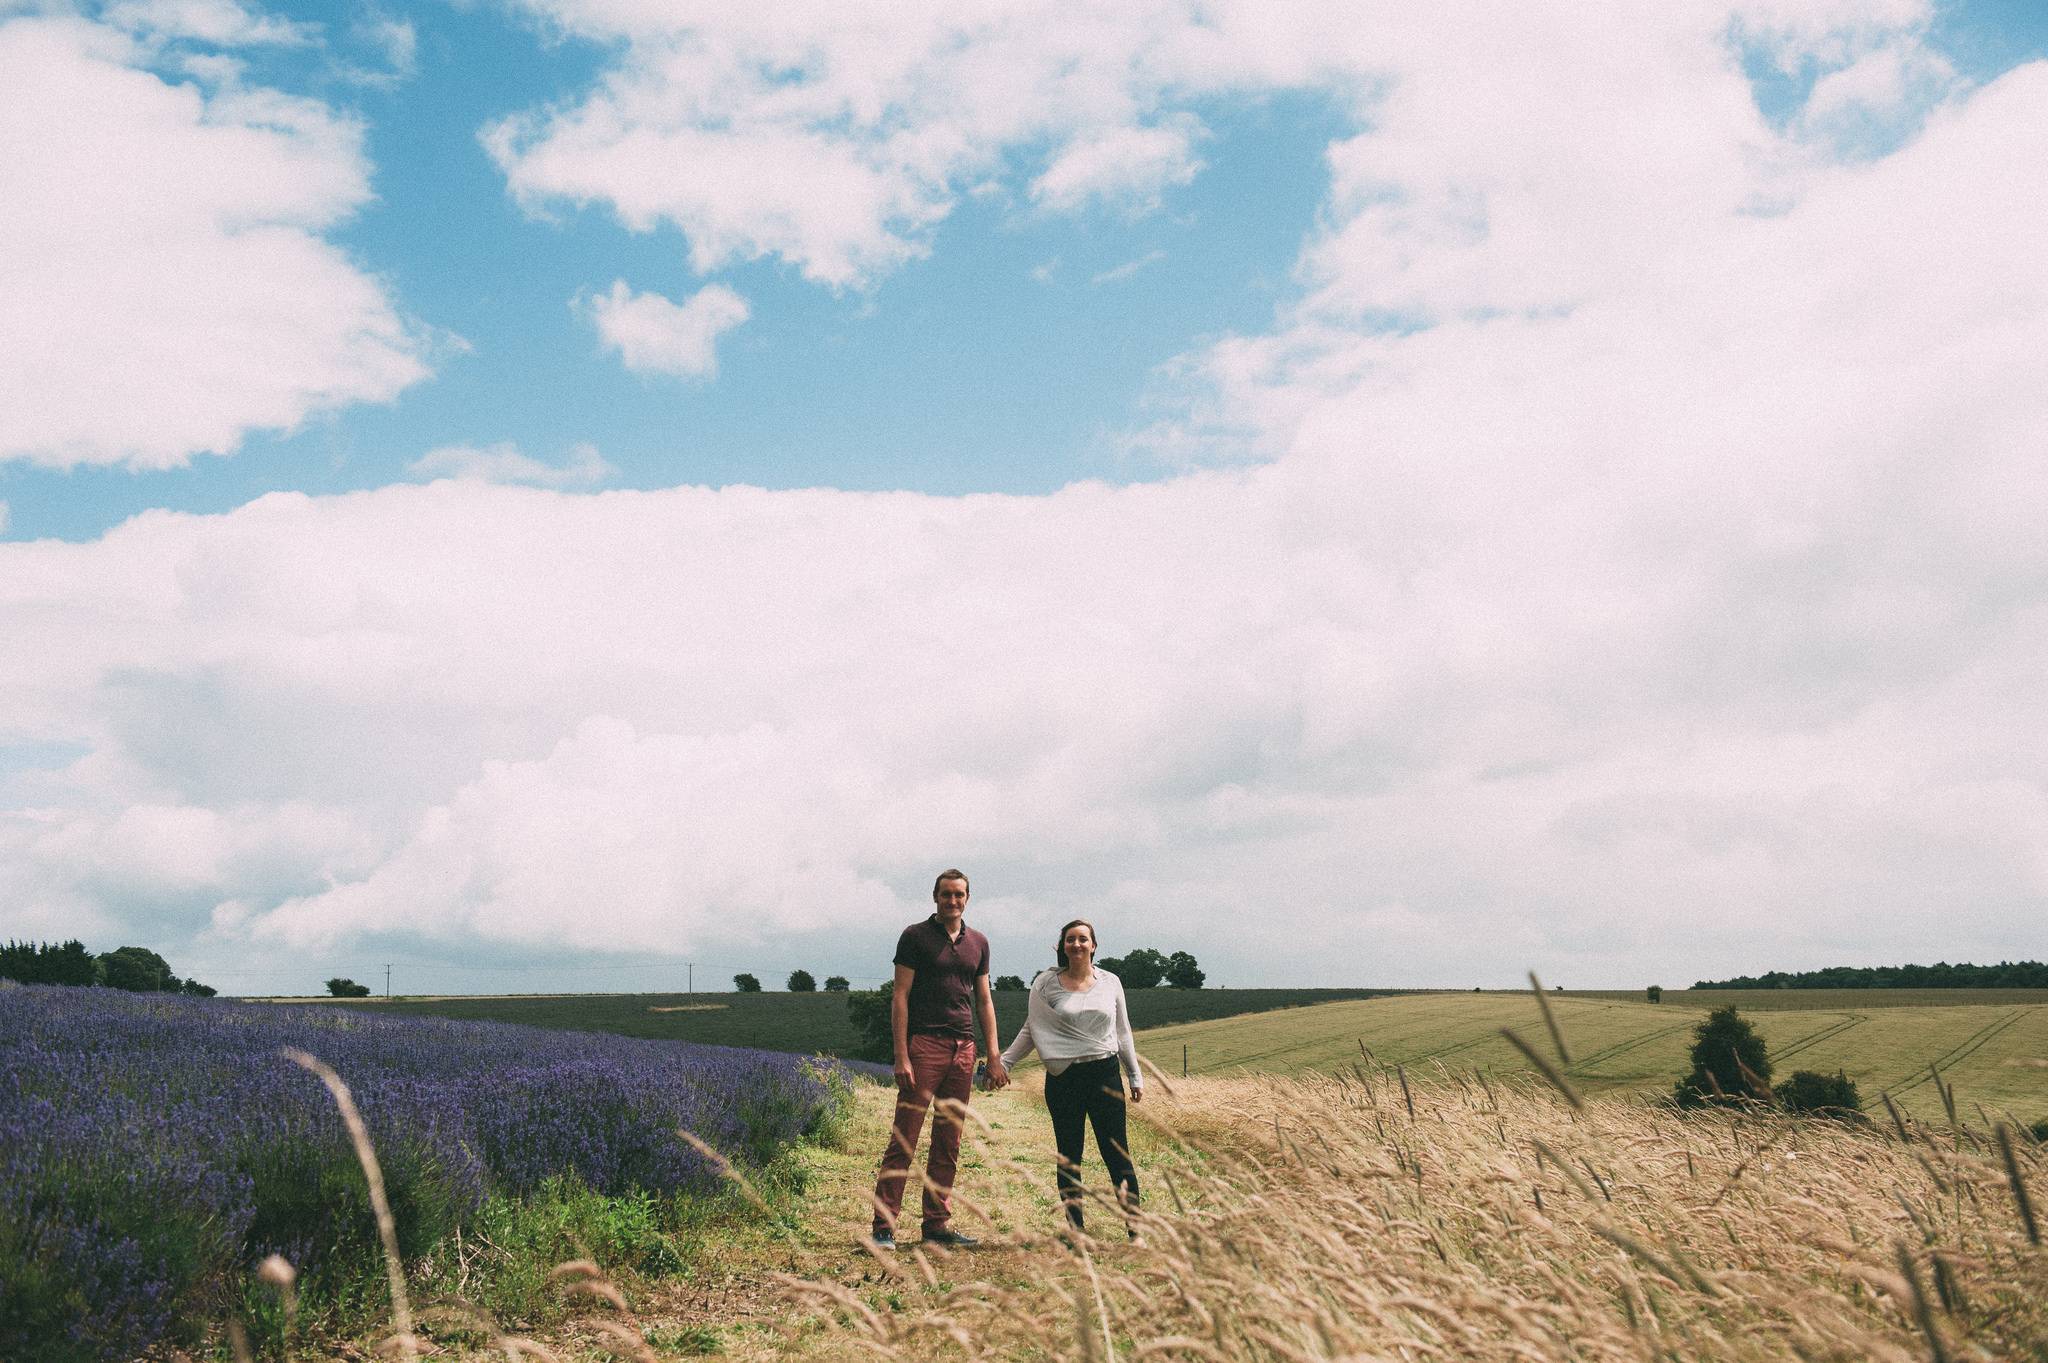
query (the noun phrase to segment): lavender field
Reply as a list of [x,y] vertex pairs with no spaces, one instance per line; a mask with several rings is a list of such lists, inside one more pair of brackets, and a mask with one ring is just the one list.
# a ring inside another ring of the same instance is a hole
[[270,1007],[98,990],[30,986],[0,989],[0,1357],[126,1358],[161,1338],[187,1336],[234,1301],[253,1264],[276,1252],[300,1267],[309,1292],[345,1295],[377,1261],[376,1235],[361,1174],[332,1101],[317,1078],[282,1057],[283,1047],[305,1049],[335,1067],[351,1085],[382,1159],[406,1255],[423,1253],[477,1213],[487,1200],[572,1184],[600,1195],[687,1196],[716,1188],[718,1174],[675,1134],[683,1127],[738,1161],[759,1166],[829,1121],[844,1102],[848,1069],[775,1053],[431,1019],[380,1019],[337,1010]]

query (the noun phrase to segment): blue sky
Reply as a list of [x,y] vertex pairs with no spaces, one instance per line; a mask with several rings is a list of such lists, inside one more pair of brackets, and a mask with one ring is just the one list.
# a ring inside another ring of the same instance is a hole
[[[669,982],[679,964],[868,976],[939,863],[971,863],[992,936],[1019,956],[1073,912],[1095,913],[1109,946],[1192,947],[1221,983],[1593,983],[2048,950],[2048,768],[2039,690],[2042,270],[2048,9],[2022,0],[1735,0],[1597,18],[1568,3],[1421,16],[1326,3],[799,7],[757,16],[610,0],[416,6],[130,0],[0,8],[0,361],[0,713],[0,934],[160,942],[182,970],[256,991],[406,962],[419,989]],[[1279,902],[1313,931],[1246,936],[1246,908]],[[1377,944],[1356,960],[1315,948],[1317,934]]]

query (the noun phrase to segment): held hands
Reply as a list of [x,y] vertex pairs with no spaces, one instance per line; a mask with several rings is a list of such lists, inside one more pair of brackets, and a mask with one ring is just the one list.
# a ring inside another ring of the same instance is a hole
[[1009,1079],[1008,1072],[999,1056],[991,1056],[987,1062],[986,1076],[988,1090],[997,1090],[1007,1086]]

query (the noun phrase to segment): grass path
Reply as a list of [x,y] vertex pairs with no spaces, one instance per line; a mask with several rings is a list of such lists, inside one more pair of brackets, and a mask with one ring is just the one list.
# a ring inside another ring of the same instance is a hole
[[[873,1354],[824,1329],[813,1313],[793,1309],[785,1274],[837,1289],[871,1310],[886,1313],[959,1290],[990,1299],[1012,1290],[1046,1290],[1048,1251],[1061,1222],[1053,1187],[1051,1127],[1042,1099],[1042,1071],[1032,1067],[1004,1092],[976,1094],[957,1187],[956,1225],[984,1241],[976,1250],[954,1253],[917,1247],[914,1228],[895,1256],[878,1256],[860,1244],[869,1223],[868,1198],[893,1109],[894,1089],[865,1085],[856,1093],[856,1116],[839,1148],[806,1150],[807,1188],[780,1226],[751,1221],[737,1226],[688,1274],[621,1285],[631,1310],[624,1316],[593,1301],[568,1319],[531,1333],[533,1339],[567,1360],[627,1358],[609,1324],[624,1321],[648,1340],[658,1359],[715,1356],[744,1360],[866,1358]],[[1156,1112],[1185,1133],[1201,1130],[1205,1141],[1225,1138],[1225,1127],[1198,1119],[1181,1104],[1168,1115],[1155,1086],[1131,1127],[1134,1154],[1151,1196],[1161,1175],[1188,1158],[1144,1116]],[[1107,1266],[1139,1256],[1118,1231],[1112,1208],[1091,1207],[1092,1251]],[[906,1221],[914,1226],[922,1187],[922,1151],[905,1196]],[[440,1358],[504,1358],[503,1352],[451,1342]],[[1091,1141],[1084,1177],[1092,1190],[1106,1193],[1107,1181]],[[1069,1276],[1079,1279],[1084,1271],[1074,1259]]]

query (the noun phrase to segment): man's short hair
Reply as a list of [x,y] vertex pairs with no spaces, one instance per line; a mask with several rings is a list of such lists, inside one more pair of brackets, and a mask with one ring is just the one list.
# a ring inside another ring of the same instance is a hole
[[949,868],[938,875],[934,882],[933,891],[934,898],[938,895],[940,886],[946,881],[956,879],[962,882],[971,895],[971,885],[965,873],[955,868]]

